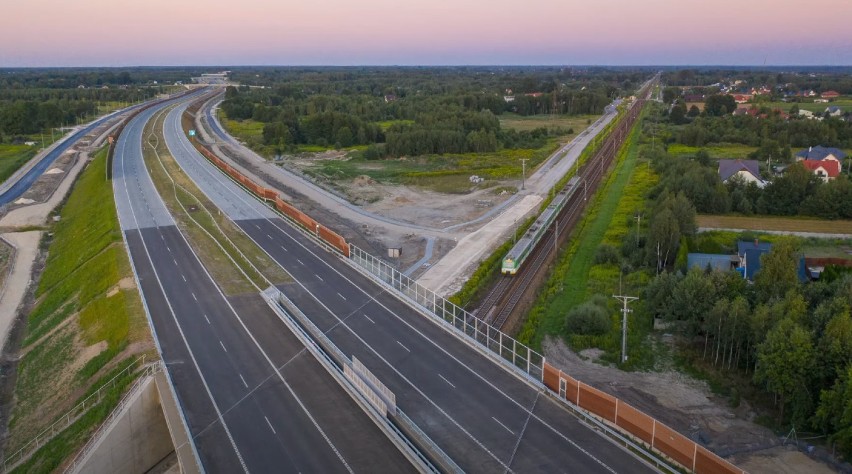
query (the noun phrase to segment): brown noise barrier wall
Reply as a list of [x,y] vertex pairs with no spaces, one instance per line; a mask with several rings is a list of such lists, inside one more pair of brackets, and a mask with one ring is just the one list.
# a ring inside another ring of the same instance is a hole
[[630,436],[652,450],[663,455],[689,471],[701,474],[729,474],[745,472],[676,431],[611,395],[583,383],[545,362],[542,383],[557,396],[587,411],[609,425]]

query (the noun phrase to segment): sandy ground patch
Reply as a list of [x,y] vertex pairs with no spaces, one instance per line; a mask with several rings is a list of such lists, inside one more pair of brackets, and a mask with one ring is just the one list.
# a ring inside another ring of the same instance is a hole
[[42,231],[29,231],[31,232],[8,233],[0,235],[4,240],[16,248],[15,257],[11,272],[0,294],[0,340],[4,343],[17,314],[17,310],[25,294],[30,281],[30,277],[35,259],[38,252],[38,245],[42,235]]
[[443,296],[451,295],[459,290],[466,280],[468,275],[478,266],[480,262],[491,250],[495,242],[501,241],[510,235],[520,222],[541,203],[541,197],[534,195],[527,195],[514,205],[510,207],[483,227],[467,235],[459,241],[457,245],[418,279],[419,283]]
[[[753,474],[797,474],[801,473],[820,474],[830,474],[836,471],[821,463],[816,462],[792,446],[781,446],[754,453],[738,462],[737,466]],[[738,461],[736,456],[733,461]]]

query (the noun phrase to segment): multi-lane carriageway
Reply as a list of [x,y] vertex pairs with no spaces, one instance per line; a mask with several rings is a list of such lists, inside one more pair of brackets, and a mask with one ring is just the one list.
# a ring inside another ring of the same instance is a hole
[[[114,161],[116,200],[122,224],[162,352],[204,466],[210,471],[336,471],[340,470],[393,472],[412,469],[331,379],[295,345],[285,325],[261,307],[260,297],[227,298],[221,294],[171,220],[141,163],[141,129],[159,107],[139,116],[120,138]],[[474,472],[642,472],[654,470],[568,413],[559,403],[459,340],[301,233],[214,168],[189,143],[180,126],[180,116],[188,105],[187,100],[166,115],[164,134],[170,152],[197,186],[272,258],[294,277],[296,282],[279,287],[345,354],[361,360],[396,396],[397,405],[464,470]]]

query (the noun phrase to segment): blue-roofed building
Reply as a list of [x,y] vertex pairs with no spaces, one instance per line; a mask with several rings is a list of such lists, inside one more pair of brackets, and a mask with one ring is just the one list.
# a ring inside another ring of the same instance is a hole
[[740,262],[739,266],[743,269],[744,277],[750,281],[753,281],[755,273],[760,270],[760,258],[764,253],[768,253],[771,249],[771,243],[763,243],[756,240],[751,242],[747,241],[737,241],[737,252]]
[[738,261],[736,256],[721,254],[688,253],[687,258],[687,269],[691,269],[694,267],[698,267],[702,270],[709,268],[720,271],[730,271],[735,267]]
[[[746,279],[753,281],[756,273],[760,270],[761,264],[760,259],[762,255],[769,252],[772,247],[771,243],[760,242],[757,240],[753,241],[737,241],[737,251],[739,258],[739,267],[736,269],[741,272]],[[800,281],[805,282],[810,280],[808,271],[804,256],[801,256],[798,261],[797,274]]]

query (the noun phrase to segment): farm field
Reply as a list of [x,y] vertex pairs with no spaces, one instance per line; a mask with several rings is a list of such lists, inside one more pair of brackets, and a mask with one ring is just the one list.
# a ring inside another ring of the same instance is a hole
[[704,150],[714,159],[747,159],[749,154],[757,150],[757,147],[751,147],[746,145],[736,144],[722,144],[710,145],[703,147],[695,147],[679,144],[670,144],[667,150],[670,155],[680,157],[694,156],[700,150]]
[[828,220],[787,217],[765,217],[722,215],[698,215],[696,219],[697,227],[702,228],[739,229],[761,231],[775,231],[844,234],[852,235],[852,221],[846,220]]
[[852,99],[846,98],[842,98],[828,103],[815,103],[811,100],[810,102],[764,102],[753,104],[741,104],[740,106],[750,107],[753,105],[759,107],[767,107],[771,109],[780,109],[788,113],[793,104],[798,105],[800,110],[806,110],[817,113],[823,113],[828,106],[838,106],[846,112],[852,112]]

